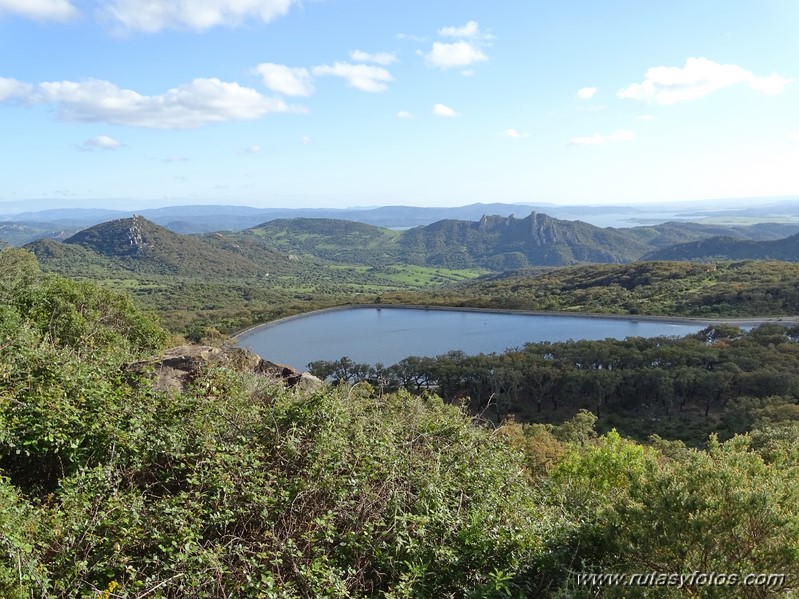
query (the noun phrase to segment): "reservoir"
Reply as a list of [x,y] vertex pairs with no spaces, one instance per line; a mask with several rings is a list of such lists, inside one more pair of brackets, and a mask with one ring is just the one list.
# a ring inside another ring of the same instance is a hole
[[684,336],[701,330],[706,324],[626,317],[604,317],[511,313],[450,309],[429,309],[361,307],[350,309],[325,310],[278,321],[247,331],[238,337],[238,344],[273,362],[289,365],[299,370],[306,370],[310,361],[335,360],[345,356],[358,363],[393,365],[408,356],[436,356],[452,350],[461,350],[468,354],[497,353],[532,342],[577,340],[622,339],[627,337]]

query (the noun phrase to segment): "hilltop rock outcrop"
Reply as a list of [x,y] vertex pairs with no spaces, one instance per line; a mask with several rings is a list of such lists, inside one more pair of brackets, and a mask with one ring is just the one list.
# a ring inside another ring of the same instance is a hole
[[278,364],[265,360],[251,351],[233,346],[227,346],[220,348],[209,346],[185,345],[165,350],[159,358],[133,363],[130,368],[134,372],[144,372],[152,369],[154,388],[160,391],[182,391],[205,371],[210,366],[224,366],[242,372],[260,375],[285,382],[287,386],[308,389],[321,385],[322,381],[306,372],[300,372],[290,366]]

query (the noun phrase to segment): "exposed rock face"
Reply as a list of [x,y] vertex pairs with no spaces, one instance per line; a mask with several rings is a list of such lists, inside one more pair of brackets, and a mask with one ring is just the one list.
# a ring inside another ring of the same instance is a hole
[[139,253],[147,244],[143,238],[142,231],[143,225],[146,221],[142,218],[134,215],[130,226],[127,232],[127,235],[129,244],[135,253]]
[[224,366],[243,372],[256,374],[283,381],[290,387],[312,388],[321,385],[322,381],[306,372],[300,372],[288,366],[277,364],[264,360],[251,351],[231,346],[220,348],[208,346],[184,345],[164,351],[159,359],[138,362],[131,365],[131,370],[139,372],[154,367],[154,389],[161,391],[181,391],[194,380],[210,365]]

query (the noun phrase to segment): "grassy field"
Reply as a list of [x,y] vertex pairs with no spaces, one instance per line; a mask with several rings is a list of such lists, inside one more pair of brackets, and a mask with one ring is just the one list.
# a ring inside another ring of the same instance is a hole
[[460,269],[456,270],[444,268],[409,265],[392,265],[388,267],[370,269],[372,273],[394,282],[403,287],[414,287],[449,284],[473,279],[490,272],[482,269]]

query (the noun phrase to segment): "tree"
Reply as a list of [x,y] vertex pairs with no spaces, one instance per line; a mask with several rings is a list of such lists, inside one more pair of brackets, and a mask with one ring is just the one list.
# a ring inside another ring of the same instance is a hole
[[334,384],[361,382],[368,379],[372,368],[369,364],[357,363],[345,356],[337,360],[331,361],[321,360],[312,362],[308,364],[309,372],[313,375],[324,380],[332,377]]
[[561,375],[555,367],[539,363],[533,365],[526,370],[526,377],[533,400],[536,404],[538,412],[541,412],[543,402],[551,396],[552,391],[559,382]]

